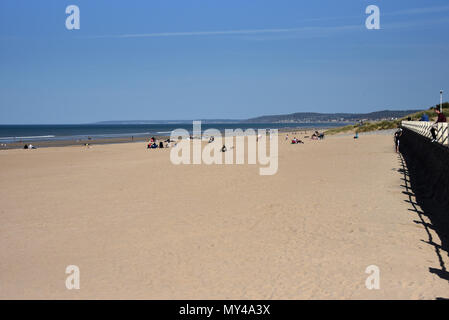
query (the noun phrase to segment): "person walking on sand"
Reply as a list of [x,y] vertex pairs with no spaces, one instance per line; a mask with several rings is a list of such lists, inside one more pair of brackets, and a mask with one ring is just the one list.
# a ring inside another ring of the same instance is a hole
[[438,107],[434,109],[437,114],[437,121],[433,124],[431,129],[430,130],[432,137],[433,138],[431,142],[435,142],[436,140],[436,134],[437,124],[439,123],[443,123],[447,121],[445,115],[440,111]]
[[394,136],[395,146],[396,153],[400,152],[399,151],[400,142],[400,138],[402,135],[402,128],[397,128],[399,129],[395,132]]

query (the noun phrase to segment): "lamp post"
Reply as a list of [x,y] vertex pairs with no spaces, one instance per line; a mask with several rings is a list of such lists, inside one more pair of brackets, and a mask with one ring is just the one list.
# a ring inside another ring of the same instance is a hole
[[440,112],[444,111],[443,110],[442,104],[443,102],[443,90],[440,90]]

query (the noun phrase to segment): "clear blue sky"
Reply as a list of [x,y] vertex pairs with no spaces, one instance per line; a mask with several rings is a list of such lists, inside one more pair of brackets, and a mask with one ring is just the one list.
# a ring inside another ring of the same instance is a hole
[[[106,120],[138,120],[212,118],[245,118],[262,115],[307,111],[320,112],[366,112],[384,109],[414,109],[438,103],[441,87],[449,94],[449,3],[445,0],[386,0],[380,1],[338,0],[290,1],[238,0],[119,1],[113,0],[45,0],[39,1],[0,0],[0,124],[31,123],[82,123]],[[379,6],[381,13],[381,30],[366,30],[365,25],[365,8],[371,4]],[[81,30],[67,30],[65,7],[71,4],[80,6]]]

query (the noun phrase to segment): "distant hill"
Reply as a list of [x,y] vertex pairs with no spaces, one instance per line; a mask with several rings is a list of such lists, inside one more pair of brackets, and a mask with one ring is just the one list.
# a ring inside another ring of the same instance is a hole
[[[192,123],[193,120],[120,120],[122,121],[116,120],[118,121],[105,121],[97,122],[94,124],[105,125],[136,125],[143,124],[141,125],[150,124],[181,124]],[[239,123],[243,120],[221,119],[197,119],[205,124],[207,123],[211,124],[212,123]]]
[[367,113],[323,113],[301,112],[283,115],[271,115],[258,117],[245,120],[243,122],[256,123],[286,123],[290,122],[294,123],[313,122],[352,122],[362,120],[381,120],[404,117],[409,114],[417,112],[419,110],[402,110],[398,111],[386,110]]
[[[386,110],[367,113],[323,113],[303,112],[281,115],[269,115],[246,119],[197,119],[206,124],[221,123],[286,123],[329,122],[356,122],[360,120],[368,120],[373,121],[400,118],[410,114],[418,112],[420,110],[403,110],[399,111]],[[124,125],[147,124],[176,124],[191,123],[193,120],[127,120],[123,121],[101,121],[94,124],[107,125]]]

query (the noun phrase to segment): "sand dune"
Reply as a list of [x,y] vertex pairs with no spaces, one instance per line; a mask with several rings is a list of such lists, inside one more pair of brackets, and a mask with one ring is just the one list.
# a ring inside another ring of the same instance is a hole
[[[303,145],[289,145],[281,136],[279,140],[279,170],[274,176],[259,176],[259,165],[173,165],[169,159],[169,150],[146,150],[143,143],[96,145],[89,149],[77,146],[31,150],[9,150],[0,152],[0,299],[30,298],[91,299],[114,298],[164,299],[430,299],[449,296],[449,283],[428,271],[430,266],[438,268],[440,264],[432,246],[425,243],[427,235],[422,225],[415,223],[416,217],[401,186],[400,162],[389,135],[366,135],[356,141],[347,136],[327,138],[323,141],[308,141]],[[66,290],[66,265],[79,265],[81,275],[80,290]],[[365,268],[373,264],[380,268],[380,290],[367,290]],[[440,241],[435,233],[434,242]]]

